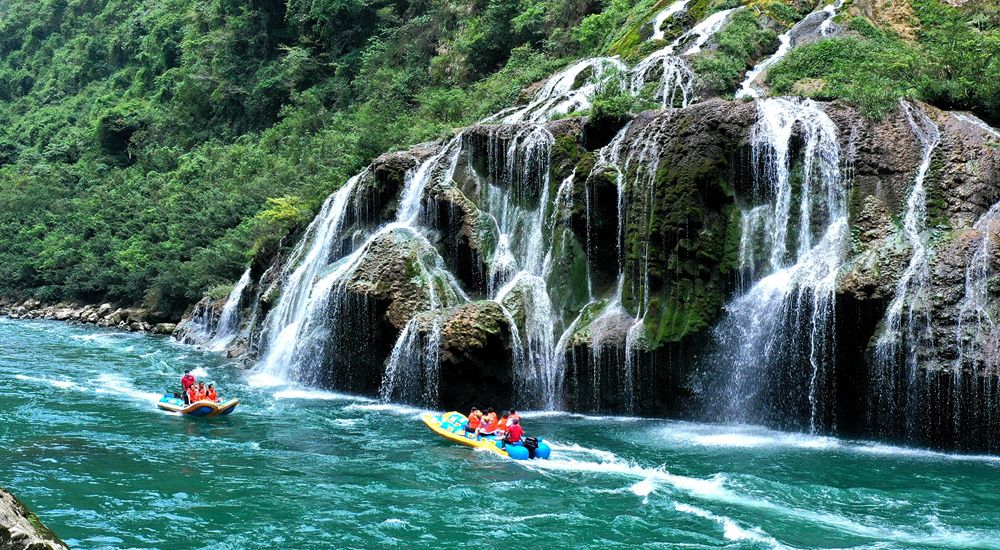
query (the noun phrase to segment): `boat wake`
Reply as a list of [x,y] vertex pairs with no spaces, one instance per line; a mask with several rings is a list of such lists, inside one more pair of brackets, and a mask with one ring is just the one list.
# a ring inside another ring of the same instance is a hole
[[675,511],[714,521],[723,528],[723,535],[725,539],[733,541],[746,541],[766,544],[772,548],[789,548],[756,527],[744,528],[736,521],[728,517],[718,515],[698,507],[675,501],[674,506]]

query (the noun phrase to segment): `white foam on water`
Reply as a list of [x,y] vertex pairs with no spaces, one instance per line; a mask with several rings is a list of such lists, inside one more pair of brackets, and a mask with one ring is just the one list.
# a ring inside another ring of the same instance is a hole
[[873,442],[840,439],[829,436],[817,436],[799,433],[782,432],[756,426],[702,424],[672,421],[667,421],[667,425],[654,431],[655,436],[668,442],[695,446],[725,448],[787,448],[824,451],[828,450],[851,453],[877,455],[902,459],[916,459],[932,461],[961,461],[991,463],[1000,463],[1000,456],[976,454],[961,454],[915,448],[911,448]]
[[156,403],[162,398],[162,393],[147,392],[139,390],[123,379],[119,376],[106,373],[98,375],[95,385],[95,391],[100,394],[130,397],[134,399]]
[[371,402],[375,400],[365,397],[320,390],[314,390],[295,388],[276,391],[273,395],[273,399],[284,400],[321,400],[356,401]]
[[80,387],[74,382],[66,380],[52,379],[34,377],[15,373],[14,378],[24,381],[46,384],[61,389],[80,389]]
[[975,454],[965,455],[922,449],[902,447],[876,443],[858,443],[846,448],[854,452],[900,458],[917,459],[932,461],[962,461],[992,463],[1000,463],[1000,456]]
[[597,457],[601,460],[608,462],[618,459],[615,454],[606,450],[584,447],[578,444],[572,443],[569,444],[561,443],[546,439],[546,442],[552,450],[561,453],[579,453],[592,455]]
[[280,377],[267,372],[257,372],[247,377],[246,381],[249,386],[256,388],[269,387],[286,386],[289,382]]
[[403,416],[411,416],[420,415],[430,411],[423,409],[416,408],[403,405],[375,402],[361,404],[352,404],[344,407],[344,411],[387,412],[391,414],[395,414]]
[[655,483],[653,477],[648,477],[630,486],[630,489],[634,494],[643,498],[643,504],[648,504],[648,496],[655,490]]
[[209,377],[208,371],[202,367],[198,367],[191,370],[190,373],[194,376],[200,378]]
[[728,490],[724,488],[725,477],[718,474],[708,479],[703,479],[671,474],[662,468],[649,468],[621,460],[596,462],[569,458],[557,458],[522,462],[526,467],[541,471],[555,471],[604,474],[609,474],[637,478],[646,483],[640,489],[650,486],[655,482],[666,483],[674,488],[702,498],[715,498],[728,495]]
[[752,527],[748,529],[740,526],[736,521],[724,516],[720,516],[703,509],[683,503],[675,503],[674,507],[676,511],[689,514],[716,522],[723,528],[723,535],[727,540],[736,541],[749,541],[767,544],[774,548],[788,548],[775,539],[758,528]]
[[531,419],[540,418],[569,418],[593,421],[598,421],[633,422],[638,421],[649,420],[651,419],[631,416],[608,416],[590,415],[563,411],[551,410],[536,411],[532,410],[519,413],[523,418]]

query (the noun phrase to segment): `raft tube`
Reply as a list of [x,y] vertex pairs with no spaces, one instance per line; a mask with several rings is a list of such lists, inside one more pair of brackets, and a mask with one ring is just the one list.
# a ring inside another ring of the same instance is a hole
[[[465,427],[467,423],[467,416],[455,411],[444,413],[428,413],[422,416],[423,422],[434,432],[449,440],[468,446],[483,449],[514,460],[529,460],[529,450],[521,444],[509,444],[505,446],[495,436],[481,436],[478,440],[474,435],[465,433]],[[538,438],[539,445],[535,452],[535,459],[548,459],[551,453],[551,448],[542,439]]]
[[185,404],[182,399],[176,398],[168,394],[162,397],[158,403],[158,407],[163,410],[176,413],[180,413],[184,415],[198,417],[208,417],[225,416],[233,412],[239,403],[238,399],[231,399],[227,401],[219,403],[209,400],[201,400],[191,404]]

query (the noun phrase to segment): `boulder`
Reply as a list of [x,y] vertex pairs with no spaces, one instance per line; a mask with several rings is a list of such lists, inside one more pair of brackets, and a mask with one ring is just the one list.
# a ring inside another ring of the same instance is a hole
[[68,548],[56,535],[42,524],[36,515],[29,510],[25,505],[10,493],[0,490],[0,548],[7,550],[64,550]]

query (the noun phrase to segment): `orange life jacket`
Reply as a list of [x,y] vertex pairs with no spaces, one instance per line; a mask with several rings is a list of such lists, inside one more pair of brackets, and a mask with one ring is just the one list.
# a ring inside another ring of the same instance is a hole
[[495,414],[489,414],[484,420],[487,424],[481,429],[487,433],[491,433],[496,431],[498,427]]
[[477,412],[472,414],[469,418],[468,422],[468,426],[471,430],[479,427],[481,423],[482,419],[482,414]]
[[212,401],[216,401],[218,397],[216,392],[214,388],[209,388],[206,393],[206,397]]
[[506,431],[507,427],[507,424],[509,419],[506,417],[500,419],[498,425],[498,429],[501,431]]
[[197,389],[193,386],[187,390],[187,394],[189,402],[193,403],[199,400],[199,395]]

